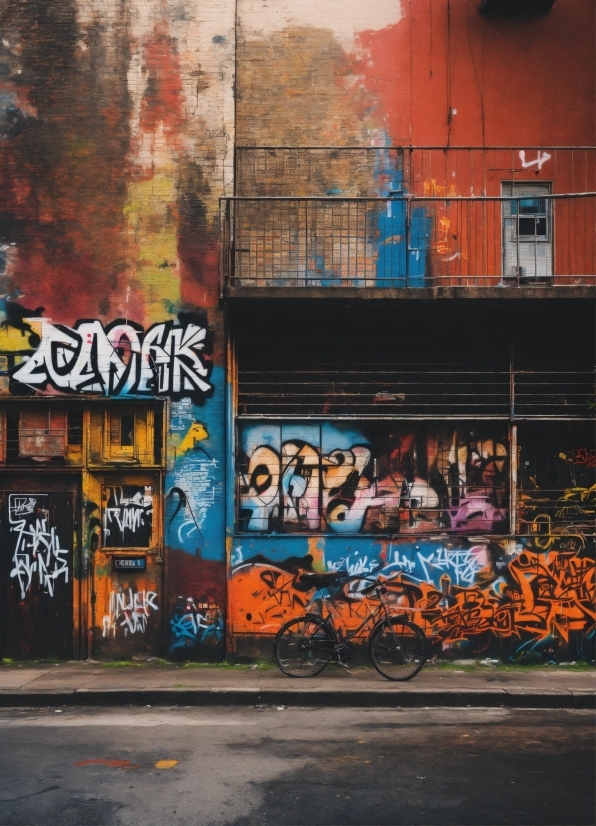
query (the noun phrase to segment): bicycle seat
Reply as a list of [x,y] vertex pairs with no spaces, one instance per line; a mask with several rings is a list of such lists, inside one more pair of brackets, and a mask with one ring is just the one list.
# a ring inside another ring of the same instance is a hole
[[301,584],[314,589],[326,587],[339,581],[339,575],[336,573],[304,573],[297,578]]

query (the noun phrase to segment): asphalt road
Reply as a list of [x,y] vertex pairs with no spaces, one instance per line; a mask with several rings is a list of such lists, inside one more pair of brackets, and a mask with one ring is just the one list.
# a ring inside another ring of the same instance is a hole
[[588,711],[479,709],[425,709],[409,710],[272,708],[82,709],[0,710],[0,825],[11,824],[170,826],[283,826],[409,824],[441,825],[550,824],[577,826],[595,823],[594,775],[594,714]]

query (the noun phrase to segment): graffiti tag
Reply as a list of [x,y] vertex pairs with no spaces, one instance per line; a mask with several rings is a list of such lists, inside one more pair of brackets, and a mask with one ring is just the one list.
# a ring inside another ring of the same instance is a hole
[[107,396],[168,396],[177,399],[188,396],[200,402],[213,391],[210,381],[211,363],[205,360],[203,353],[207,331],[203,326],[188,320],[181,313],[182,322],[177,324],[171,321],[155,324],[144,332],[141,326],[129,321],[117,320],[105,327],[97,320],[81,320],[72,328],[41,319],[41,340],[35,352],[15,368],[11,375],[12,382],[39,388],[49,385],[60,391],[74,393],[100,393]]
[[526,155],[525,150],[519,150],[519,157],[521,162],[522,168],[526,169],[531,167],[536,166],[539,171],[542,167],[548,160],[552,159],[550,153],[538,151],[536,159],[526,161]]
[[105,489],[105,497],[107,503],[103,511],[103,547],[148,547],[151,542],[153,507],[153,490],[151,486],[130,486],[109,487]]
[[202,603],[190,598],[185,601],[184,606],[177,605],[170,620],[171,635],[170,652],[195,646],[206,641],[211,638],[215,643],[221,642],[223,635],[223,618],[217,605],[210,603]]
[[433,582],[429,572],[435,569],[448,573],[454,578],[455,584],[474,584],[477,574],[486,564],[486,551],[482,546],[469,549],[448,549],[441,546],[425,557],[420,551],[417,555],[419,562],[424,572],[425,580]]
[[47,495],[31,496],[9,495],[9,518],[10,532],[16,540],[13,556],[13,566],[9,576],[17,579],[20,587],[21,599],[25,598],[32,585],[36,573],[41,587],[52,598],[56,581],[61,578],[67,584],[69,579],[68,560],[68,550],[61,547],[60,540],[55,527],[49,524],[49,512],[47,504]]
[[102,634],[104,638],[109,637],[115,638],[117,627],[124,629],[124,636],[132,635],[146,632],[147,623],[152,611],[158,612],[157,593],[154,591],[147,591],[143,590],[135,592],[130,587],[127,592],[111,591],[109,602],[109,613],[103,616],[102,622],[103,628]]

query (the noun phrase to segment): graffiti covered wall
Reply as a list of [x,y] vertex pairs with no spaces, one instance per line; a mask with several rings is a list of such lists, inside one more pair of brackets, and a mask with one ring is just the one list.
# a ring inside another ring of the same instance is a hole
[[[82,510],[80,561],[74,567],[84,620],[105,656],[137,651],[159,654],[162,630],[173,618],[180,628],[179,597],[194,600],[192,623],[202,628],[224,608],[223,429],[223,317],[218,305],[218,197],[231,191],[233,163],[234,3],[227,0],[165,4],[159,0],[110,0],[99,5],[89,0],[56,0],[52,2],[7,4],[0,14],[2,27],[0,95],[0,178],[4,195],[0,211],[0,394],[8,406],[20,398],[77,401],[81,435],[59,455],[44,458],[44,468],[66,463],[77,474]],[[140,551],[147,555],[147,573],[115,574],[112,556]],[[41,457],[25,459],[17,420],[9,460],[32,469]],[[212,634],[206,636],[210,653],[222,653],[220,621],[214,618]],[[99,400],[131,403],[110,426],[108,407],[97,406]],[[146,413],[141,403],[167,399],[171,417],[162,425],[159,404]],[[132,421],[143,424],[143,444],[133,443],[123,428]],[[134,491],[152,487],[153,509]]]
[[243,425],[241,434],[242,454],[238,478],[239,490],[238,526],[240,531],[269,533],[273,532],[392,533],[436,533],[444,530],[456,532],[505,533],[509,526],[509,490],[508,436],[506,428],[488,425],[426,426],[410,427],[393,423],[360,427],[325,422],[321,424]]
[[[586,425],[520,427],[517,538],[503,539],[497,534],[509,532],[509,523],[483,507],[468,505],[471,518],[445,533],[454,523],[441,522],[445,495],[461,497],[455,513],[471,498],[469,488],[478,484],[482,499],[500,495],[505,503],[508,433],[488,433],[473,425],[477,441],[469,444],[452,434],[469,433],[469,427],[456,429],[446,440],[452,463],[443,465],[444,487],[428,471],[424,475],[410,463],[409,474],[402,471],[406,462],[429,457],[419,446],[432,444],[436,460],[436,429],[425,427],[394,437],[390,480],[397,483],[385,497],[372,497],[371,491],[388,490],[387,476],[370,427],[344,428],[329,424],[317,427],[327,438],[316,442],[320,451],[313,451],[314,432],[297,442],[298,425],[267,426],[250,424],[242,444],[247,456],[255,454],[258,461],[247,481],[245,472],[240,482],[250,487],[243,495],[239,524],[245,530],[234,539],[232,587],[233,628],[240,635],[273,634],[283,622],[308,610],[322,610],[318,595],[299,584],[299,574],[306,570],[341,571],[348,579],[330,593],[339,623],[354,631],[375,603],[361,593],[367,575],[381,576],[395,610],[407,610],[432,639],[436,651],[448,656],[485,654],[530,661],[555,657],[588,658],[593,655],[596,622],[594,545],[596,487],[593,431]],[[339,450],[347,468],[341,480],[354,473],[350,497],[342,494],[345,513],[358,508],[349,532],[334,526],[335,496],[342,497],[324,477],[328,468],[337,473]],[[382,478],[364,471],[375,455]],[[392,520],[380,521],[376,509],[386,509]],[[314,478],[317,485],[309,508],[308,489]],[[275,442],[288,426],[288,442]],[[358,464],[357,445],[367,450]],[[468,472],[477,466],[477,477]]]

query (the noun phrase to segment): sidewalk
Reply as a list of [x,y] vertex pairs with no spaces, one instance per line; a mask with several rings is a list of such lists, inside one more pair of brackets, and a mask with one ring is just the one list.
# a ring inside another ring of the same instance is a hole
[[0,664],[0,707],[10,706],[107,705],[266,705],[321,706],[412,707],[457,706],[531,708],[572,708],[590,709],[595,707],[596,671],[552,666],[539,669],[510,669],[497,666],[452,665],[447,668],[429,664],[409,683],[393,683],[385,680],[372,668],[356,668],[351,673],[332,665],[314,679],[290,679],[273,667],[177,665],[157,662],[119,665],[91,662],[71,662],[62,664]]

